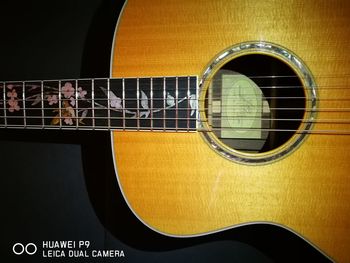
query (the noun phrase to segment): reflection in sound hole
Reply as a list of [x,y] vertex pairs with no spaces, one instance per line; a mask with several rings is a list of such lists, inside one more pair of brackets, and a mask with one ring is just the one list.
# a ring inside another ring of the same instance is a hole
[[271,56],[258,54],[239,57],[225,64],[215,75],[211,86],[208,90],[206,104],[208,122],[217,138],[229,147],[240,151],[260,153],[272,150],[284,144],[295,134],[303,120],[306,104],[305,93],[300,79],[287,64]]

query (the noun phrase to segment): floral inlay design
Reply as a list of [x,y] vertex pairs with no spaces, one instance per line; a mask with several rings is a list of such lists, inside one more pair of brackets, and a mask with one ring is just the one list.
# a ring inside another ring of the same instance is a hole
[[[142,118],[147,119],[152,114],[163,111],[167,109],[174,108],[182,103],[187,103],[185,108],[190,107],[190,115],[194,116],[196,111],[197,105],[196,95],[194,94],[180,98],[176,100],[174,95],[167,91],[164,106],[166,107],[158,108],[150,108],[150,99],[144,91],[140,88],[139,97],[131,100],[138,101],[140,108],[137,109],[125,107],[125,101],[119,97],[111,90],[101,86],[98,87],[106,97],[96,99],[87,97],[88,91],[81,86],[75,87],[71,82],[67,81],[62,83],[61,87],[33,85],[10,84],[6,85],[6,101],[7,105],[6,110],[11,113],[17,112],[21,110],[20,102],[24,101],[27,108],[38,106],[43,108],[43,110],[50,110],[52,113],[51,125],[58,125],[62,123],[66,125],[71,125],[78,124],[85,125],[84,121],[87,117],[89,112],[96,109],[103,109],[116,112],[121,112],[127,118]],[[18,95],[24,87],[29,96],[24,98]],[[45,103],[51,107],[44,107]]]
[[20,109],[19,105],[18,104],[18,97],[17,99],[18,94],[17,94],[16,90],[13,85],[8,85],[7,87],[10,91],[7,92],[7,99],[8,97],[7,103],[9,106],[8,111],[10,112],[19,111]]

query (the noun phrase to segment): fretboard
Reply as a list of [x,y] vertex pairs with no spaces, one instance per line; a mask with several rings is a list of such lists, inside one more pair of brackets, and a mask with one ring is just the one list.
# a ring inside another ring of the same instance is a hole
[[59,129],[88,129],[117,130],[156,130],[189,131],[195,130],[197,115],[197,77],[160,77],[158,78],[131,78],[60,80],[41,81],[5,82],[0,83],[0,128]]

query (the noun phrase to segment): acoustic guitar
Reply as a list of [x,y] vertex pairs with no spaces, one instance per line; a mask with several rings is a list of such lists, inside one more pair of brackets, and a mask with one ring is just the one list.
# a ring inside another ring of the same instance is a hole
[[345,0],[327,1],[252,1],[201,1],[191,0],[163,1],[129,0],[125,4],[116,28],[112,59],[111,79],[39,80],[0,83],[0,124],[1,128],[110,130],[118,183],[127,203],[137,218],[154,231],[173,237],[189,237],[208,234],[244,225],[262,222],[283,227],[302,237],[334,261],[350,262],[350,88],[350,26],[350,2]]

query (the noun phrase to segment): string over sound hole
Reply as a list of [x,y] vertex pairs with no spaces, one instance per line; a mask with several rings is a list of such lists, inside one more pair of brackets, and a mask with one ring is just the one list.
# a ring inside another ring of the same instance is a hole
[[228,70],[220,70],[215,76],[208,93],[207,100],[207,113],[209,126],[219,139],[225,144],[232,148],[239,150],[253,152],[257,152],[261,151],[267,140],[271,126],[271,112],[269,104],[260,88],[249,78],[241,74]]
[[[275,46],[259,44],[259,46],[252,44],[254,49],[247,48],[246,54],[234,56],[235,48],[224,53],[227,57],[231,50],[233,59],[227,59],[221,64],[216,59],[212,75],[207,71],[204,79],[202,93],[202,105],[201,126],[208,132],[204,132],[204,137],[216,151],[228,158],[235,161],[255,164],[260,163],[266,163],[280,158],[290,152],[298,146],[311,128],[316,110],[315,86],[311,76],[306,67],[297,68],[294,62],[300,62],[297,57]],[[225,57],[218,55],[219,59]]]
[[234,149],[245,152],[258,153],[270,151],[282,145],[290,139],[297,131],[302,121],[306,106],[305,95],[302,84],[294,72],[284,63],[272,57],[264,55],[247,55],[236,59],[223,66],[223,68],[216,73],[207,94],[208,105],[207,110],[208,121],[215,135],[226,145]]

